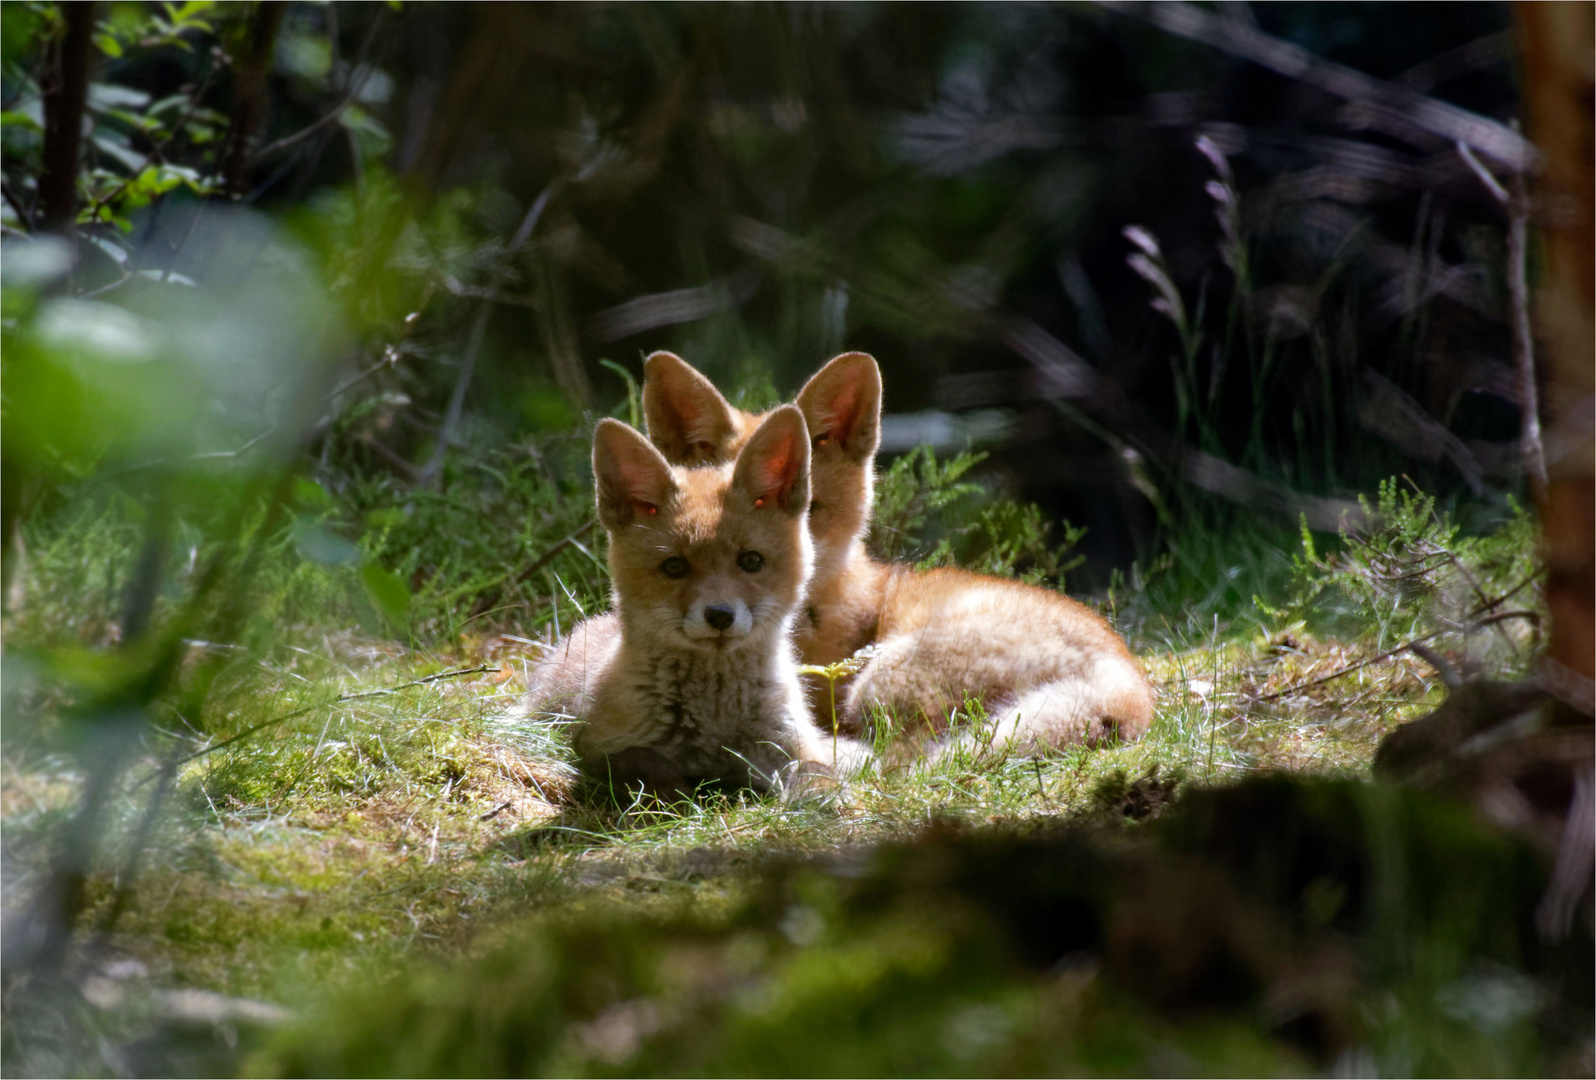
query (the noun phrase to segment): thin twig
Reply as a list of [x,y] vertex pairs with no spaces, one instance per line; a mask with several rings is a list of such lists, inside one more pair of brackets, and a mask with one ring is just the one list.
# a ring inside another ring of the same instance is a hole
[[1465,142],[1455,143],[1459,154],[1496,200],[1505,208],[1509,222],[1506,257],[1512,332],[1512,354],[1522,418],[1520,446],[1525,472],[1543,488],[1547,480],[1544,451],[1538,413],[1538,394],[1534,373],[1533,338],[1529,312],[1529,294],[1527,282],[1527,239],[1530,204],[1522,169],[1513,172],[1511,193],[1476,157]]
[[[463,408],[463,403],[485,335],[493,304],[485,302],[480,308],[470,336],[458,379],[452,393],[444,419],[439,429],[435,446],[429,460],[417,471],[422,481],[430,481],[438,474]],[[548,183],[529,208],[490,280],[486,292],[497,293],[509,271],[512,257],[527,241],[560,183],[556,180]]]
[[1473,153],[1467,143],[1459,140],[1455,144],[1458,153],[1492,195],[1503,205],[1507,205],[1511,197],[1507,190]]
[[1521,415],[1521,451],[1526,471],[1534,483],[1543,490],[1548,482],[1538,409],[1538,392],[1535,378],[1533,334],[1530,317],[1527,272],[1528,222],[1531,208],[1524,173],[1520,170],[1512,178],[1512,197],[1507,204],[1509,219],[1506,256],[1513,336],[1512,349]]
[[224,459],[239,457],[276,431],[277,427],[273,425],[248,440],[234,450],[202,452],[174,459],[166,458],[152,460],[103,475],[101,480],[109,480],[136,472],[181,462]]
[[[1477,598],[1484,607],[1479,610],[1491,610],[1496,605],[1489,601],[1475,577],[1452,552],[1442,549],[1442,553],[1449,559],[1454,567],[1467,581]],[[1518,645],[1506,631],[1498,624],[1493,624],[1502,640],[1508,645],[1513,654],[1517,656],[1520,651]]]
[[[523,584],[554,560],[561,553],[572,546],[578,546],[582,537],[593,530],[597,523],[596,519],[591,519],[567,536],[549,547],[513,580],[511,587]],[[505,586],[500,586],[484,596],[475,604],[471,618],[475,619],[491,612],[505,590]]]
[[383,12],[378,9],[358,52],[351,70],[351,80],[344,96],[330,112],[306,127],[262,147],[252,155],[251,164],[256,163],[274,153],[297,144],[340,118],[345,110],[354,103],[374,68],[366,62],[372,44],[383,21]]
[[486,821],[491,820],[496,817],[505,810],[513,806],[513,800],[507,800],[491,811],[478,817],[478,821]]
[[574,545],[584,536],[593,530],[597,523],[596,518],[589,520],[576,530],[550,547],[513,580],[516,585],[524,583],[566,549]]
[[[1357,671],[1385,660],[1453,631],[1449,628],[1436,631],[1408,641],[1394,648],[1358,663],[1347,666],[1322,676],[1252,699],[1257,702],[1269,701],[1288,696]],[[1540,615],[1523,609],[1492,614],[1474,623],[1472,628],[1478,629],[1514,618],[1524,618],[1539,623]],[[1529,576],[1508,592],[1472,611],[1468,618],[1474,618],[1492,609],[1520,591],[1539,575],[1539,571]]]
[[32,234],[35,230],[32,216],[14,193],[10,185],[0,181],[0,193],[17,214],[19,219],[28,233]]
[[253,161],[257,162],[275,153],[298,144],[341,118],[345,110],[356,101],[372,69],[368,64],[353,82],[342,100],[328,113],[316,121],[298,131],[277,140],[258,150],[253,156]]
[[445,286],[452,295],[463,298],[484,300],[503,305],[537,310],[538,306],[535,302],[524,297],[519,297],[478,287],[468,286],[462,283],[453,274],[445,274],[442,279]]
[[[405,689],[445,679],[461,677],[493,670],[494,665],[481,665],[477,667],[445,672],[404,683],[388,688],[342,695],[331,702],[321,703],[300,708],[253,726],[241,733],[177,759],[174,767],[180,766],[245,739],[261,731],[314,711],[353,700],[389,695]],[[140,783],[147,783],[151,777]]]
[[334,398],[386,367],[393,367],[400,357],[403,348],[434,294],[435,288],[433,282],[428,282],[417,308],[405,317],[399,338],[385,347],[381,360],[338,386],[327,395],[329,399]]

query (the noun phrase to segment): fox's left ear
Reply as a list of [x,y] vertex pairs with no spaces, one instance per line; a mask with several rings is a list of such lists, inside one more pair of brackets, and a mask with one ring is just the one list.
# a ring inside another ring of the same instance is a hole
[[810,462],[810,441],[803,415],[797,407],[789,405],[775,409],[756,431],[738,456],[733,476],[733,487],[743,493],[756,508],[769,507],[794,516],[806,510],[810,500],[809,468]]
[[871,458],[879,446],[882,385],[878,364],[869,354],[854,352],[840,355],[829,362],[807,382],[796,398],[796,404],[802,410],[817,452],[829,446],[841,450],[851,461],[862,462]]
[[670,462],[683,465],[719,464],[729,458],[728,450],[738,433],[733,408],[707,378],[676,355],[667,351],[656,351],[644,363],[643,409],[649,437]]

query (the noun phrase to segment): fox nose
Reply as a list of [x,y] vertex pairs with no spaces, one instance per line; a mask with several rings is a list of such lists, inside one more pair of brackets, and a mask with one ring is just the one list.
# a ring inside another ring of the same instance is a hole
[[735,618],[735,613],[732,607],[727,605],[707,605],[704,610],[704,619],[709,626],[718,631],[725,631],[733,625]]

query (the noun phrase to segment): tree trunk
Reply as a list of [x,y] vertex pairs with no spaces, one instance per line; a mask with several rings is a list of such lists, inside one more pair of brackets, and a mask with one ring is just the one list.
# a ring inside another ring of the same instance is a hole
[[39,181],[39,222],[45,230],[64,232],[73,227],[77,206],[77,173],[97,5],[91,2],[62,4],[65,33],[54,49],[43,94],[45,132],[42,153],[42,171]]
[[1528,134],[1547,156],[1538,202],[1545,210],[1545,266],[1536,311],[1539,334],[1545,343],[1543,377],[1548,420],[1545,440],[1548,480],[1539,498],[1548,575],[1546,589],[1550,616],[1549,679],[1567,678],[1569,695],[1582,697],[1588,712],[1596,661],[1596,524],[1596,446],[1591,425],[1596,408],[1596,339],[1593,335],[1593,294],[1596,290],[1596,216],[1593,212],[1593,37],[1596,27],[1592,4],[1532,2],[1517,7]]
[[223,174],[228,193],[235,198],[242,198],[249,191],[249,167],[256,139],[264,124],[268,104],[266,91],[275,40],[287,7],[285,0],[262,0],[247,30],[241,54],[235,58],[235,99],[224,159]]

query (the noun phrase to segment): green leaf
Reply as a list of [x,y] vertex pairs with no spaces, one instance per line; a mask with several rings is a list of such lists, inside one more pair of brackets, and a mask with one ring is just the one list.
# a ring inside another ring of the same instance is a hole
[[102,251],[120,266],[125,265],[129,257],[127,250],[105,238],[91,237],[89,241]]
[[176,23],[190,23],[198,16],[215,8],[215,0],[186,0],[183,4],[175,8],[170,3],[163,5],[166,9],[170,18]]
[[99,151],[115,159],[131,171],[136,171],[144,166],[147,159],[146,155],[133,150],[126,137],[110,129],[102,127],[96,129],[91,141]]
[[43,128],[37,119],[23,112],[14,110],[7,110],[0,113],[0,127],[9,128],[19,128],[30,131],[42,133]]
[[331,532],[317,522],[302,519],[295,522],[291,534],[296,549],[303,559],[325,566],[349,565],[358,561],[363,557],[360,549],[349,541]]
[[293,483],[293,499],[294,503],[307,509],[330,509],[334,504],[331,496],[320,483],[310,478],[300,477]]
[[119,58],[123,56],[123,50],[121,44],[111,35],[102,33],[94,35],[94,41],[97,47],[106,55],[112,58]]
[[409,591],[402,579],[376,562],[368,562],[361,570],[362,580],[369,596],[379,611],[393,622],[402,624],[407,622],[411,598]]
[[95,111],[117,108],[129,108],[138,109],[147,106],[151,99],[148,93],[116,84],[98,83],[90,83],[88,91],[88,106]]

